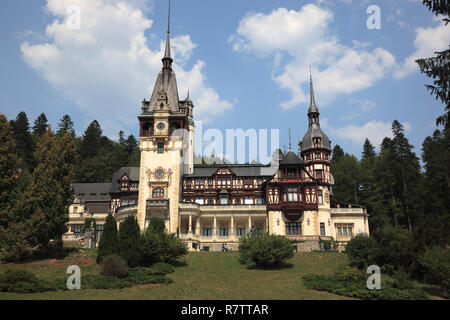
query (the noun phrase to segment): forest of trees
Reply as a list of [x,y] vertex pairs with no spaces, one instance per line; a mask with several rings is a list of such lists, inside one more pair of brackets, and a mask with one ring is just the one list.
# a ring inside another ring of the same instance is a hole
[[44,113],[37,118],[31,128],[25,112],[20,112],[15,119],[9,121],[4,115],[0,115],[0,256],[7,260],[16,260],[26,258],[37,248],[49,251],[50,247],[62,247],[62,236],[66,231],[66,224],[68,220],[68,207],[73,200],[72,182],[109,182],[114,171],[123,166],[139,166],[140,155],[137,141],[132,134],[125,139],[123,131],[119,132],[118,142],[113,141],[103,135],[98,121],[93,121],[81,136],[76,136],[70,116],[65,114],[58,125],[58,129],[54,134]]

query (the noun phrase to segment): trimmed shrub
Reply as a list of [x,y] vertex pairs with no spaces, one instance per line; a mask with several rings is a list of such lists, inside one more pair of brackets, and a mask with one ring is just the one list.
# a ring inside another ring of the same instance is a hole
[[119,254],[119,241],[117,229],[117,224],[115,219],[110,213],[105,222],[104,227],[98,248],[98,252],[96,262],[101,263],[103,258],[109,255]]
[[95,289],[112,289],[130,287],[134,284],[126,279],[119,279],[112,276],[102,275],[84,275],[82,285],[84,288]]
[[173,266],[169,264],[163,262],[159,262],[150,267],[149,270],[152,274],[157,275],[165,275],[171,273],[173,273],[175,270]]
[[121,257],[117,255],[110,255],[103,258],[101,272],[100,272],[102,275],[114,277],[119,278],[125,278],[128,274],[128,267],[126,261]]
[[139,265],[140,259],[140,229],[137,220],[134,216],[129,216],[120,224],[119,233],[119,252],[120,256],[124,258],[127,263],[130,267],[134,267]]
[[134,268],[130,270],[127,280],[131,281],[134,284],[143,284],[166,283],[172,283],[171,279],[165,277],[165,273],[158,272],[154,273],[156,272],[150,268]]
[[367,236],[363,234],[358,234],[353,238],[349,241],[346,247],[346,252],[349,258],[351,266],[354,266],[361,270],[366,268],[371,265],[375,263],[378,252],[378,247],[377,243],[374,239]]
[[285,262],[285,260],[292,258],[294,251],[293,246],[290,240],[282,236],[270,235],[263,232],[259,232],[257,233],[252,233],[245,237],[240,238],[239,250],[240,254],[240,262],[249,266],[268,267],[279,266]]

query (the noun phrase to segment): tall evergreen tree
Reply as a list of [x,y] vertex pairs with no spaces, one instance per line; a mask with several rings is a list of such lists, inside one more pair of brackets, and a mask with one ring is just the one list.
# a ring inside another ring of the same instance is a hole
[[[351,204],[360,204],[360,166],[358,160],[355,156],[346,153],[342,155],[337,154],[339,160],[332,162],[331,170],[333,175],[335,184],[333,188],[333,197],[337,200]],[[339,147],[337,150],[335,146],[335,150],[339,151],[343,150]]]
[[122,256],[130,267],[136,267],[140,262],[140,229],[137,220],[134,216],[129,216],[120,224],[119,231],[119,255]]
[[69,133],[74,136],[75,136],[74,124],[70,116],[66,114],[63,117],[58,125],[59,129],[57,132],[57,135],[62,136],[67,133]]
[[104,226],[104,229],[101,236],[98,248],[97,259],[97,263],[101,263],[104,257],[115,254],[119,254],[119,241],[117,227],[117,223],[114,217],[110,213],[106,219]]
[[342,148],[338,145],[335,145],[335,146],[332,151],[332,162],[336,163],[344,156],[344,152]]
[[80,151],[80,155],[83,159],[87,158],[91,158],[95,156],[98,152],[101,146],[102,139],[102,130],[99,123],[95,119],[88,127],[84,133]]
[[16,144],[16,148],[18,156],[23,160],[26,166],[30,169],[32,169],[34,165],[33,156],[33,150],[34,148],[30,132],[29,122],[27,116],[25,112],[20,112],[17,116],[15,121],[12,122],[13,126],[14,137]]
[[33,181],[30,187],[32,193],[33,211],[31,219],[34,226],[34,241],[36,245],[48,246],[50,240],[54,240],[57,245],[62,245],[62,236],[66,231],[66,223],[68,220],[68,208],[73,200],[73,192],[71,186],[74,176],[74,145],[73,138],[69,133],[60,138],[54,136],[52,131],[49,128],[46,133],[39,139],[35,153],[35,158],[38,164],[33,174]]
[[15,142],[13,136],[13,131],[10,124],[7,120],[6,116],[0,113],[0,228],[7,228],[9,220],[11,196],[11,190],[15,187],[17,180],[17,170],[16,166],[17,162],[17,158],[15,154],[16,150]]
[[[442,124],[446,128],[450,127],[449,117],[450,111],[450,45],[448,49],[440,52],[436,52],[434,57],[416,60],[422,73],[425,73],[428,77],[433,78],[433,85],[425,85],[428,91],[444,104],[446,113],[439,117],[436,121],[438,125]],[[437,16],[442,16],[447,26],[450,21],[450,5],[448,0],[423,0],[424,5]]]
[[46,115],[43,113],[41,113],[35,121],[34,123],[33,130],[33,134],[39,137],[44,135],[46,132],[48,128],[48,121]]

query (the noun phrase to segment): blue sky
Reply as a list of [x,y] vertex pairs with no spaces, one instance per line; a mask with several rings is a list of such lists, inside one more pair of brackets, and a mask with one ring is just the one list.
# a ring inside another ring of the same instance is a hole
[[[203,128],[232,129],[280,129],[280,144],[288,146],[288,128],[291,128],[293,141],[301,139],[308,128],[306,115],[309,103],[309,66],[312,66],[317,103],[321,114],[321,125],[334,144],[340,144],[346,152],[360,156],[363,138],[368,137],[377,146],[390,131],[390,125],[395,118],[405,125],[406,133],[419,154],[424,138],[435,130],[435,120],[443,111],[443,106],[427,93],[424,85],[431,81],[419,72],[413,60],[446,48],[450,42],[450,27],[445,27],[422,5],[422,1],[408,0],[353,1],[243,0],[216,1],[206,0],[172,1],[171,37],[180,97],[185,98],[188,88],[195,106],[195,119],[204,121]],[[142,99],[149,99],[159,70],[167,25],[167,0],[35,0],[7,0],[0,3],[0,37],[2,44],[0,55],[0,112],[14,119],[19,111],[26,111],[31,124],[41,112],[45,112],[53,128],[64,114],[69,114],[75,123],[77,134],[81,134],[92,120],[98,119],[106,135],[115,138],[121,128],[128,134],[138,135],[138,116]],[[381,29],[368,30],[366,23],[369,16],[366,11],[369,5],[377,5],[381,10]],[[72,5],[79,6],[81,15],[80,29],[67,28],[70,17],[66,9]]]

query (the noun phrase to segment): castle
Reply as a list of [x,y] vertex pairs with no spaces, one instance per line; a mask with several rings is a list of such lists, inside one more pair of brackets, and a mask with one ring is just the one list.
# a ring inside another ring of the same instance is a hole
[[112,213],[119,225],[128,215],[136,216],[141,229],[145,231],[152,216],[164,219],[167,232],[174,233],[187,244],[189,250],[217,251],[226,248],[234,250],[238,249],[239,239],[253,230],[264,231],[296,240],[295,250],[304,251],[319,248],[319,240],[335,240],[338,245],[344,245],[357,233],[369,234],[367,211],[363,207],[347,205],[333,199],[332,194],[333,177],[330,171],[331,142],[320,126],[320,113],[315,101],[312,76],[310,82],[310,106],[307,114],[308,128],[299,146],[298,154],[293,152],[290,145],[288,152],[275,159],[276,167],[271,164],[265,165],[224,164],[204,165],[194,164],[194,104],[188,97],[184,100],[179,99],[176,77],[171,65],[170,28],[167,33],[165,52],[162,62],[162,68],[157,77],[153,92],[149,101],[144,99],[139,117],[141,158],[140,167],[126,167],[114,172],[111,183],[73,184],[75,200],[69,208],[69,230],[64,237],[65,242],[83,238],[81,231],[86,217],[95,218],[97,225],[97,241],[100,237],[106,216]]

